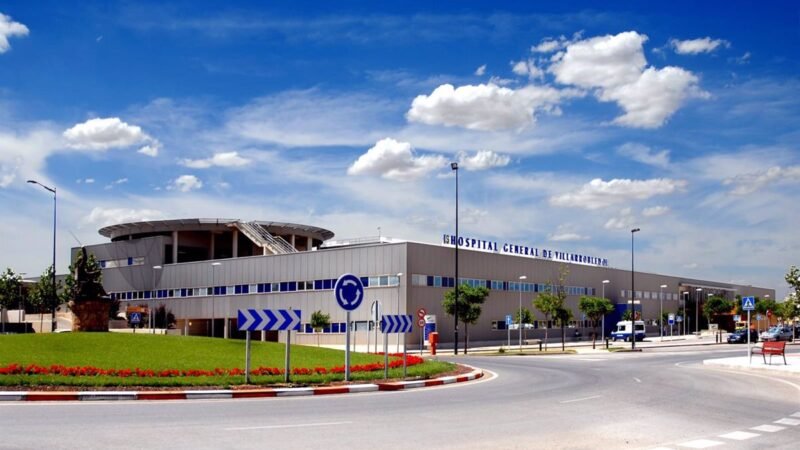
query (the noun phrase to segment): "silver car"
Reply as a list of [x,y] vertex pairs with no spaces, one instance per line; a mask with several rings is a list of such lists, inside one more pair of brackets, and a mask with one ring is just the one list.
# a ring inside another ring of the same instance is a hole
[[790,327],[786,326],[774,326],[763,332],[759,335],[760,341],[790,341],[792,338],[792,331]]

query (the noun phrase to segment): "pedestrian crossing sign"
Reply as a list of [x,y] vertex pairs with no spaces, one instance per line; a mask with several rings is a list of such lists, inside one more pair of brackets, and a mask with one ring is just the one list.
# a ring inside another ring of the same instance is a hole
[[755,302],[754,297],[743,297],[742,300],[742,309],[746,311],[751,311],[755,309]]

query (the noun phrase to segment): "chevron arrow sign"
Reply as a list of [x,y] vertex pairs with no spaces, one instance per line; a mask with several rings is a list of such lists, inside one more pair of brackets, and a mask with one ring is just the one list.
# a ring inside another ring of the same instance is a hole
[[295,330],[300,330],[301,310],[290,310],[246,309],[243,310],[238,310],[238,322],[240,331],[272,331]]
[[412,315],[383,315],[381,321],[381,329],[383,333],[410,333],[413,328]]

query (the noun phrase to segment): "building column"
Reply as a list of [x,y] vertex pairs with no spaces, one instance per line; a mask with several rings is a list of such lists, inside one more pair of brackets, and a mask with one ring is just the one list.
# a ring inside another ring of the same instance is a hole
[[311,251],[313,246],[313,241],[312,237],[308,236],[307,238],[306,236],[306,249],[307,251]]
[[291,237],[291,241],[290,243],[293,248],[296,248],[296,238],[295,234],[292,234]]
[[227,314],[228,313],[226,313],[224,325],[224,330],[223,337],[224,339],[228,339],[229,337],[229,328],[230,320]]
[[216,239],[215,238],[216,234],[212,231],[210,231],[210,249],[209,260],[211,260],[215,259],[215,243]]
[[172,250],[172,258],[173,264],[179,263],[178,262],[178,254],[179,236],[179,232],[177,231],[173,231],[172,234],[173,247]]
[[239,237],[238,233],[238,229],[234,228],[232,234],[232,257],[237,259],[238,255],[238,237]]

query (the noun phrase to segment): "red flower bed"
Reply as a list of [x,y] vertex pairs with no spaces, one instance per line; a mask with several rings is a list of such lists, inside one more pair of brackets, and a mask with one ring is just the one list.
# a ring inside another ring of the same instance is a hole
[[[133,368],[117,369],[106,369],[90,366],[81,366],[71,367],[60,365],[41,366],[32,364],[25,366],[13,363],[5,366],[0,366],[0,375],[45,375],[68,376],[89,376],[134,377],[148,378],[157,377],[191,377],[214,376],[242,376],[246,373],[241,368],[190,369],[170,369],[160,370]],[[337,374],[342,374],[346,371],[344,365],[330,368],[321,367],[292,369],[292,375]],[[351,365],[351,372],[367,372],[383,370],[384,366],[381,362],[362,365]],[[258,367],[250,371],[251,375],[284,375],[284,369],[272,367]],[[402,354],[390,354],[394,359],[389,362],[389,368],[398,368],[403,366]],[[411,366],[423,363],[424,359],[420,357],[407,355],[407,365]]]

